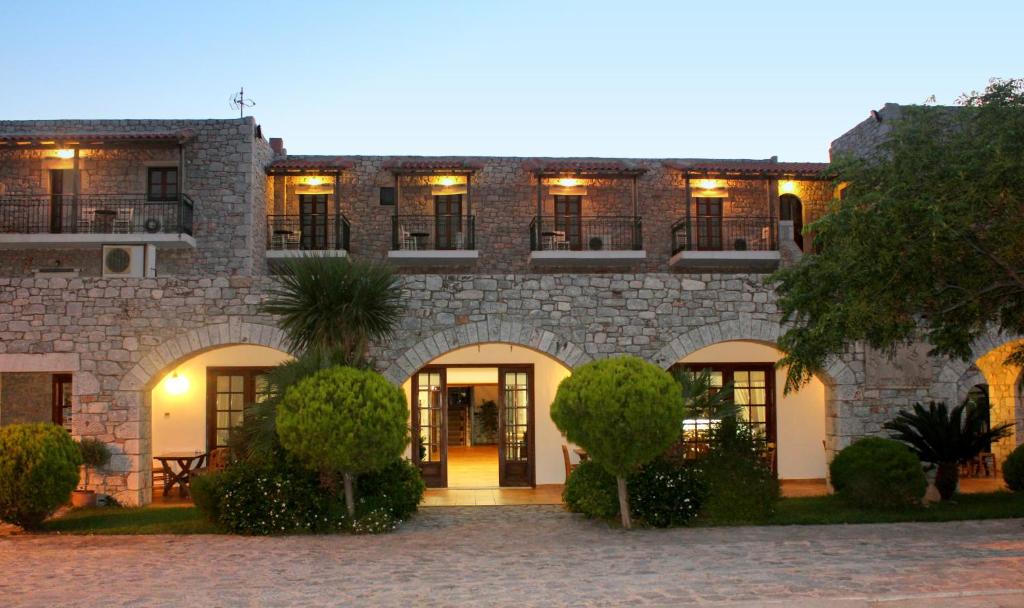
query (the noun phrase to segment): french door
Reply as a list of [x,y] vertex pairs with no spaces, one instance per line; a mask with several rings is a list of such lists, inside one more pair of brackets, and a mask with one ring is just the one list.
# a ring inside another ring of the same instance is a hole
[[[777,461],[775,448],[777,444],[775,389],[774,383],[775,369],[771,363],[694,363],[685,365],[688,370],[697,373],[707,370],[710,374],[711,392],[715,393],[726,385],[732,384],[732,402],[739,407],[738,421],[750,427],[765,444],[766,451],[771,457],[772,470],[776,470]],[[698,421],[684,421],[684,435],[688,429],[688,423],[695,431]]]
[[267,368],[259,367],[225,367],[223,368],[207,368],[207,451],[228,446],[233,430],[241,424],[244,418],[246,408],[265,399],[268,391],[266,379]]
[[71,171],[66,169],[49,169],[49,175],[50,187],[49,228],[50,233],[63,233],[64,204],[65,196],[69,193],[65,187],[70,180]]
[[535,441],[533,391],[533,368],[529,367],[499,367],[499,406],[498,427],[499,449],[499,486],[533,486],[535,482]]
[[792,194],[783,194],[780,198],[780,219],[792,221],[794,232],[794,240],[799,247],[803,250],[803,237],[802,233],[803,223],[803,215],[802,204],[799,198]]
[[447,487],[447,401],[446,370],[442,367],[427,367],[415,374],[412,379],[412,452],[413,462],[420,468],[425,484],[429,487]]
[[721,198],[697,197],[696,202],[696,250],[723,250],[722,234],[723,207]]
[[72,391],[72,374],[54,374],[52,377],[52,423],[65,427],[68,431],[72,431],[72,405],[71,401]]
[[569,243],[570,249],[577,250],[582,249],[582,231],[581,227],[582,217],[582,197],[578,195],[554,195],[555,231],[564,233],[566,239]]
[[328,238],[328,194],[304,194],[299,196],[301,243],[301,250],[326,250]]
[[434,196],[435,210],[435,248],[440,250],[461,249],[464,243],[460,242],[462,211],[462,194],[453,195],[438,195]]

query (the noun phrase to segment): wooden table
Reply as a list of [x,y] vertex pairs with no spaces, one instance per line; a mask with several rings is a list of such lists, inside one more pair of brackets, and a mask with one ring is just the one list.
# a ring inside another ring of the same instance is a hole
[[408,235],[416,241],[418,249],[423,249],[426,244],[426,239],[430,236],[430,232],[410,232]]
[[[188,497],[188,484],[192,470],[202,467],[207,457],[207,453],[183,452],[167,452],[153,457],[160,462],[165,474],[165,480],[163,492],[163,496],[168,496],[174,485],[178,484],[180,496]],[[176,463],[180,470],[176,473],[170,466],[171,461]]]

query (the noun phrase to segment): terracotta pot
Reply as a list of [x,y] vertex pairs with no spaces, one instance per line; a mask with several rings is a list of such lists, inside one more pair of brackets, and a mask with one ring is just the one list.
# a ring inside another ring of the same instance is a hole
[[97,497],[95,492],[90,490],[76,490],[72,492],[71,501],[72,506],[76,508],[91,507],[95,507],[97,503]]

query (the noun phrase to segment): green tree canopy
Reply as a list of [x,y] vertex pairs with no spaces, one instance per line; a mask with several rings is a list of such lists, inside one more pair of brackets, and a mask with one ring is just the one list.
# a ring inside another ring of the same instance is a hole
[[307,466],[326,475],[343,475],[346,501],[350,515],[354,515],[354,499],[352,495],[352,480],[355,475],[383,468],[400,457],[409,441],[408,428],[408,410],[403,392],[378,373],[347,367],[332,367],[306,377],[287,390],[279,403],[276,425],[281,445]]
[[619,485],[620,511],[625,528],[631,526],[625,480],[626,476],[668,449],[680,437],[684,412],[683,394],[669,373],[634,356],[622,356],[583,364],[561,382],[551,408],[551,418],[569,440],[585,448],[594,462],[616,477]]
[[[862,341],[877,349],[887,349],[923,336],[933,347],[933,354],[969,359],[973,340],[995,328],[1014,335],[1024,333],[1024,80],[993,80],[984,92],[964,95],[955,107],[907,107],[876,154],[866,158],[836,158],[829,169],[848,185],[844,198],[832,202],[827,214],[809,226],[817,253],[774,275],[784,320],[792,325],[778,342],[786,354],[781,363],[789,366],[787,391],[798,387],[853,342]],[[1024,361],[1024,348],[1012,355]]]

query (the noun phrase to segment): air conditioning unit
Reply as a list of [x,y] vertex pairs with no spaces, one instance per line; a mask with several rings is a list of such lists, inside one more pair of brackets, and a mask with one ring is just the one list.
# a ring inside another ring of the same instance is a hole
[[156,245],[103,245],[102,252],[103,276],[113,278],[140,277],[154,277],[156,273]]

